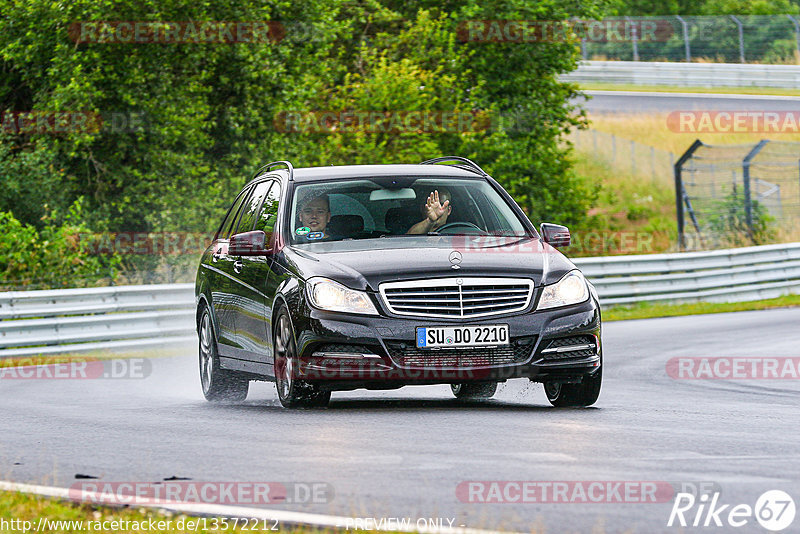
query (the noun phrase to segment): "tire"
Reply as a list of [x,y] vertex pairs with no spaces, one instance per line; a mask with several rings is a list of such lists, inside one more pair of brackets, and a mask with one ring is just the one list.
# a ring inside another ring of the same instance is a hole
[[456,398],[461,399],[486,399],[490,398],[496,393],[498,382],[470,382],[468,383],[451,384],[451,390]]
[[231,371],[225,370],[220,367],[217,345],[213,331],[209,309],[204,306],[198,326],[199,342],[199,365],[201,386],[205,399],[212,402],[219,402],[223,401],[232,402],[245,400],[249,390],[249,380],[243,378]]
[[331,391],[323,391],[317,386],[297,378],[298,360],[294,334],[288,312],[285,307],[279,311],[275,321],[274,344],[274,370],[276,387],[281,404],[287,408],[310,407],[326,407],[330,401]]
[[563,384],[552,382],[544,382],[544,389],[549,402],[555,407],[585,407],[590,406],[596,402],[599,396],[602,382],[602,367],[593,374],[585,376],[581,382],[577,384]]

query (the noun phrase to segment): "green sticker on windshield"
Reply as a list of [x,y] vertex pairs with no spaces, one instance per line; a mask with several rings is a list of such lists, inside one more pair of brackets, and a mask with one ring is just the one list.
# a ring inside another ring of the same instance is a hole
[[312,230],[308,227],[303,226],[305,227],[300,227],[296,229],[295,233],[299,236],[303,236],[309,233]]

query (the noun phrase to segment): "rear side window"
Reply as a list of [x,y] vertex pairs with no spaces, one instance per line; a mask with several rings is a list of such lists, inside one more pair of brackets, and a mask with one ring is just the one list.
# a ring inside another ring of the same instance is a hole
[[281,188],[279,182],[272,182],[272,186],[263,202],[254,230],[261,230],[265,232],[268,237],[273,233],[277,217],[281,192]]
[[270,181],[264,181],[255,185],[254,192],[243,205],[242,209],[242,213],[235,234],[252,231],[257,213],[266,194],[272,182]]
[[231,228],[236,220],[243,202],[249,195],[250,188],[240,193],[228,213],[220,228],[218,238],[222,239],[226,239],[230,236]]

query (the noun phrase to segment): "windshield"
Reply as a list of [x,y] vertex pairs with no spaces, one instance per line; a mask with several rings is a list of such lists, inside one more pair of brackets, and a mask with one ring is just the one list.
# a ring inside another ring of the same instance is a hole
[[495,189],[484,179],[413,177],[403,176],[315,182],[296,186],[292,200],[289,229],[293,245],[387,238],[404,238],[409,239],[432,236],[491,236],[523,238],[531,235],[517,215]]

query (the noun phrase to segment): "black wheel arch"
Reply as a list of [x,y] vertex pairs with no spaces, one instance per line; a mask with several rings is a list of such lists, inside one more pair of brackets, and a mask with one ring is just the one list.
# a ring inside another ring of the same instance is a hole
[[219,331],[212,303],[204,293],[200,293],[197,299],[196,314],[195,313],[196,330],[199,330],[202,313],[204,309],[208,309],[212,328],[215,338],[219,337]]

